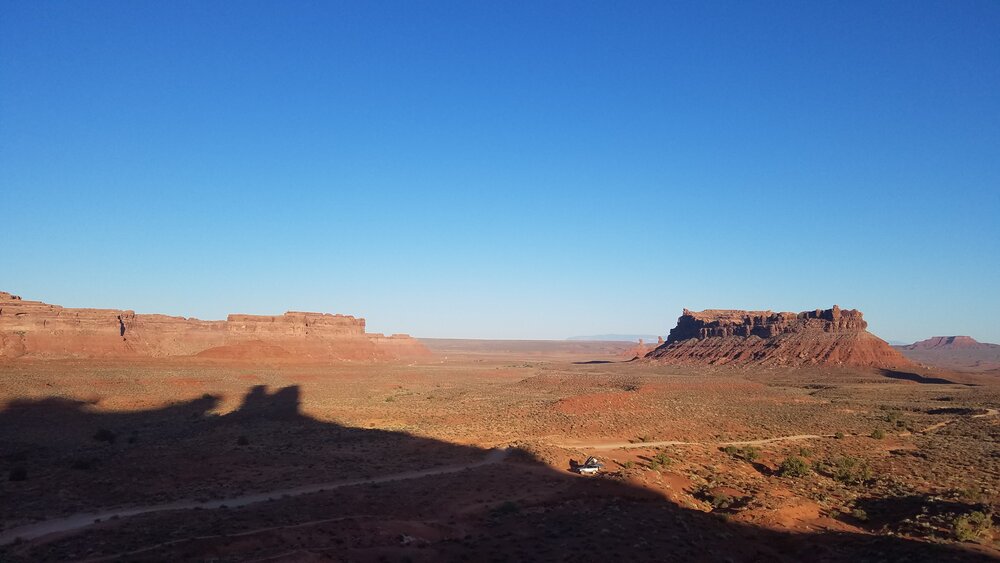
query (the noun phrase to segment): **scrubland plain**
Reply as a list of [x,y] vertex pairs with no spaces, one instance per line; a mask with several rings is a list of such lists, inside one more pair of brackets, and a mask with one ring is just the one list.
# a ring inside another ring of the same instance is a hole
[[[434,355],[414,360],[290,365],[197,359],[9,361],[0,366],[0,561],[88,560],[344,561],[715,560],[988,560],[1000,556],[991,514],[1000,513],[1000,383],[991,375],[953,372],[812,368],[679,367],[630,358],[629,343],[423,340]],[[606,464],[600,476],[583,478],[570,469],[593,454]]]

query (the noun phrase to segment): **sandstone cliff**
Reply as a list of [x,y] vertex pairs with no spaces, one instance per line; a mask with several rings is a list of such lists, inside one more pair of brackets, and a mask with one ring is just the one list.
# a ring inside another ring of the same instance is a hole
[[909,362],[882,340],[869,333],[861,312],[856,310],[842,310],[836,305],[830,309],[798,313],[765,311],[711,310],[696,312],[685,309],[676,326],[670,331],[667,341],[648,354],[647,358],[681,364],[791,366],[816,365],[836,365],[892,368],[906,366]]
[[129,310],[101,309],[75,309],[26,300],[6,292],[0,292],[0,358],[99,358],[195,356],[218,359],[279,359],[291,361],[315,361],[331,359],[378,360],[430,354],[418,341],[405,335],[385,336],[365,333],[365,320],[351,316],[300,312],[291,312],[275,316],[247,315],[230,315],[226,321],[204,321],[196,319],[153,314],[141,315]]

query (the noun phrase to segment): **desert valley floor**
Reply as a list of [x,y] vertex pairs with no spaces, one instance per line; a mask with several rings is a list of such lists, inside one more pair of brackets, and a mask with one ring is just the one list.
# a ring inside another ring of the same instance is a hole
[[[878,370],[678,367],[643,360],[629,361],[626,343],[424,340],[434,355],[416,360],[292,365],[187,359],[124,361],[10,361],[0,364],[0,561],[549,561],[671,560],[766,561],[993,560],[1000,548],[976,514],[1000,513],[1000,377],[995,373]],[[570,470],[591,455],[606,464],[600,476],[584,477]]]

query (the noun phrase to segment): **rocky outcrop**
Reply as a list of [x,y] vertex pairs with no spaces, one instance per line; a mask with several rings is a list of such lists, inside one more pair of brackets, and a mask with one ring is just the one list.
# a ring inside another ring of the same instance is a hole
[[[620,356],[624,359],[629,360],[637,358],[641,358],[645,356],[657,346],[657,344],[646,343],[641,337],[636,344],[626,349]],[[660,345],[663,342],[662,337],[658,338]]]
[[369,339],[382,349],[387,351],[398,357],[424,357],[432,355],[429,349],[418,340],[406,334],[393,334],[389,336],[377,333],[368,335]]
[[798,313],[763,311],[726,310],[684,311],[665,342],[648,354],[647,358],[678,364],[783,366],[830,365],[881,367],[901,367],[910,363],[882,340],[867,332],[862,313],[856,310],[843,310],[835,305],[832,309],[808,311]]
[[233,314],[224,321],[203,321],[199,319],[152,314],[137,314],[132,310],[66,308],[35,301],[26,301],[10,293],[0,292],[0,358],[30,357],[37,358],[91,358],[196,356],[217,359],[276,359],[309,361],[332,359],[377,360],[430,354],[419,341],[404,335],[385,336],[365,333],[365,319],[350,316],[318,313],[294,312],[273,316]]

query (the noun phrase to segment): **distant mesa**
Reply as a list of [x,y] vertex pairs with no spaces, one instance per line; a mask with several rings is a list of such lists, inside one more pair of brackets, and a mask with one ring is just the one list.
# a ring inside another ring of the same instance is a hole
[[646,358],[675,364],[714,365],[804,366],[817,365],[852,366],[890,368],[909,366],[910,362],[885,342],[868,332],[862,313],[856,310],[843,310],[835,305],[830,309],[809,311],[799,313],[785,312],[733,310],[706,310],[697,312],[685,310],[665,342],[647,354]]
[[232,314],[224,321],[209,321],[155,314],[138,314],[130,310],[66,308],[37,301],[26,301],[7,292],[0,292],[0,359],[21,358],[158,358],[192,356],[203,359],[234,360],[322,361],[329,360],[387,360],[404,357],[431,355],[425,346],[407,335],[387,336],[365,332],[365,319],[344,315],[303,312],[288,312],[278,316]]
[[996,344],[981,343],[969,336],[935,336],[903,347],[908,350],[958,349],[972,349],[987,348],[997,346]]
[[969,336],[936,336],[909,345],[895,346],[904,356],[913,361],[928,366],[964,371],[983,372],[995,370],[1000,370],[1000,345],[996,344],[980,342]]

